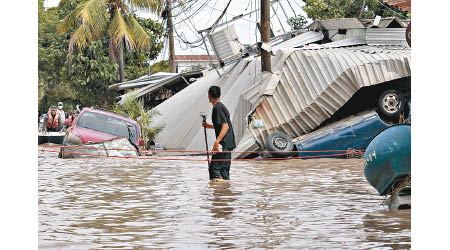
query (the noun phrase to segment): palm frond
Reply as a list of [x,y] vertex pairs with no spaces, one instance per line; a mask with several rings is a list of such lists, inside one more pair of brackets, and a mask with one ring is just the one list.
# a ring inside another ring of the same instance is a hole
[[128,0],[129,5],[134,9],[144,10],[148,10],[153,13],[159,15],[162,13],[163,8],[164,4],[164,0]]
[[61,34],[67,32],[73,28],[77,28],[71,37],[69,45],[69,54],[73,51],[73,47],[75,44],[81,49],[86,47],[94,40],[98,39],[104,32],[107,26],[107,17],[106,19],[107,9],[106,0],[90,0],[79,5],[62,20],[58,26],[58,32]]
[[135,46],[137,50],[144,50],[149,48],[150,46],[150,39],[148,35],[142,27],[134,17],[133,15],[128,15],[125,19],[125,20],[128,25],[129,29],[132,34],[134,40]]
[[67,32],[71,29],[78,26],[78,21],[77,17],[79,12],[81,8],[81,6],[77,6],[74,10],[69,13],[63,20],[61,20],[57,27],[57,31],[59,34],[63,34]]
[[113,14],[114,15],[109,27],[110,39],[115,46],[116,47],[120,45],[123,38],[125,42],[129,44],[131,48],[135,48],[135,42],[132,34],[122,14],[119,9],[116,9]]
[[107,26],[107,5],[106,0],[90,0],[82,5],[83,7],[77,16],[81,23],[81,25],[84,25],[89,28],[91,33],[92,33],[94,38],[99,38],[104,32]]

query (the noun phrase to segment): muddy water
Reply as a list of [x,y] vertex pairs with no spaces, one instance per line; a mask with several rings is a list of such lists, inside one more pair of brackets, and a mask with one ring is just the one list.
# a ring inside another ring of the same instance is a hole
[[410,210],[391,211],[380,205],[381,199],[376,192],[364,179],[361,160],[355,159],[347,160],[325,159],[254,162],[233,162],[231,169],[231,182],[209,183],[206,163],[200,162],[135,160],[125,159],[58,159],[54,153],[39,152],[39,245],[40,249],[203,249],[207,248],[220,249],[402,249],[410,248]]

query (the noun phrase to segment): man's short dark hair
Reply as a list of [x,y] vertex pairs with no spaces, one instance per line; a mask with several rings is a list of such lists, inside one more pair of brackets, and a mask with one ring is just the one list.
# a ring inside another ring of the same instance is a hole
[[208,91],[208,95],[209,93],[212,98],[219,98],[221,95],[221,91],[220,87],[216,86],[211,86]]

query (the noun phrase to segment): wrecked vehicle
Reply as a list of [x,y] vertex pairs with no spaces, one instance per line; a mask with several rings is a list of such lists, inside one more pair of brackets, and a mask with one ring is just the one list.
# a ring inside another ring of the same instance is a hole
[[411,206],[411,124],[398,124],[385,129],[378,134],[369,144],[364,155],[364,175],[369,184],[375,188],[381,196],[391,196],[388,201],[388,204],[391,209],[395,209],[404,207],[406,208]]
[[139,156],[139,152],[130,142],[128,138],[119,137],[112,139],[94,143],[75,145],[65,145],[68,147],[63,147],[60,149],[59,158],[75,158],[98,157],[135,157]]
[[[328,125],[305,135],[292,139],[284,133],[273,133],[267,141],[267,148],[272,151],[271,155],[275,157],[282,157],[291,156],[304,158],[315,157],[347,157],[347,151],[360,151],[365,149],[372,138],[381,130],[390,126],[390,125],[382,121],[375,111],[369,111],[348,117]],[[300,151],[292,154],[291,151]]]
[[[136,151],[140,154],[140,146],[144,146],[144,140],[140,138],[141,131],[137,122],[128,117],[102,109],[90,107],[92,108],[84,108],[73,122],[71,127],[66,132],[63,144],[64,146],[83,145],[87,147],[95,143],[101,143],[112,140],[116,138],[126,138]],[[61,149],[59,156],[60,158],[62,156],[63,150]]]
[[[356,157],[358,152],[364,151],[371,139],[381,130],[410,118],[410,78],[405,78],[368,87],[363,88],[353,95],[347,103],[328,119],[311,132],[298,137],[294,139],[283,133],[275,132],[269,135],[266,142],[266,146],[267,150],[272,151],[270,155],[273,157],[287,157],[291,155],[297,157],[307,158],[324,156],[329,157],[351,157],[353,153]],[[300,152],[292,154],[287,153],[290,151],[313,151],[311,152]]]

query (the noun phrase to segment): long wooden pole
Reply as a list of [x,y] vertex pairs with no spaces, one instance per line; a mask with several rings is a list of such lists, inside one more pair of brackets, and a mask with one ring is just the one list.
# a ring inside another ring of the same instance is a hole
[[167,21],[169,36],[169,62],[170,70],[173,74],[174,73],[176,72],[176,68],[174,58],[175,51],[174,46],[173,24],[172,19],[171,4],[171,0],[166,0],[166,5],[168,8],[168,12]]
[[[207,158],[208,166],[210,165],[209,156],[209,149],[207,140],[207,136],[206,127],[204,127],[204,133],[206,148]],[[201,114],[202,118],[203,118],[203,122],[207,123],[206,122],[206,114]]]
[[[270,44],[270,0],[261,0],[261,18],[260,22],[261,30],[261,42],[263,43]],[[266,71],[271,72],[271,53],[263,49],[261,49],[261,58],[262,72]]]

